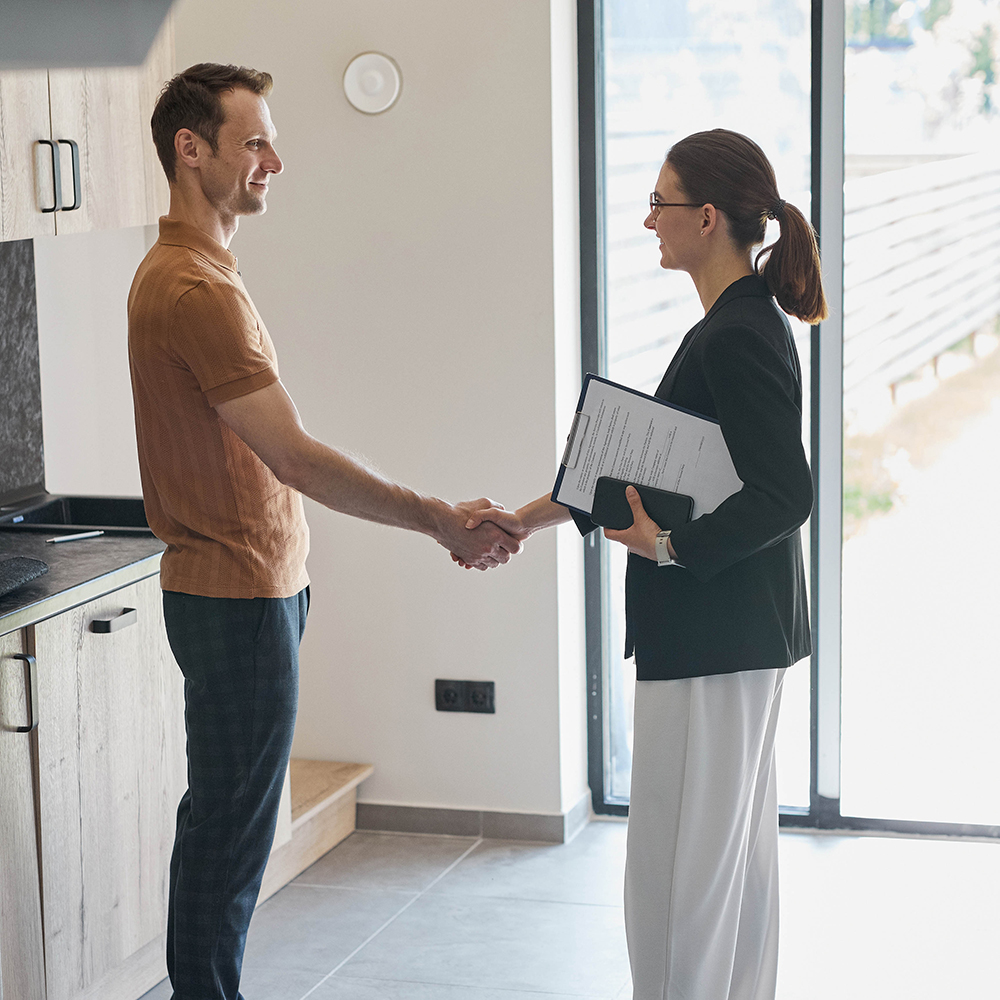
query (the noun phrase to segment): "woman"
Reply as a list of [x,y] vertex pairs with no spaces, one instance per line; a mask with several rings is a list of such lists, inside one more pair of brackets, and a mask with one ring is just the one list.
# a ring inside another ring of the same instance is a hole
[[[687,333],[655,393],[662,399],[718,420],[743,487],[712,512],[664,534],[646,514],[634,489],[626,490],[635,518],[631,528],[604,534],[628,547],[625,654],[636,661],[634,747],[625,890],[625,918],[635,1000],[763,1000],[774,997],[777,959],[777,814],[773,746],[784,669],[811,652],[800,531],[812,507],[812,480],[801,442],[801,371],[789,323],[780,309],[813,324],[827,315],[814,233],[800,211],[779,197],[772,166],[756,143],[734,132],[718,129],[689,136],[671,147],[657,180],[645,226],[658,235],[661,267],[691,274],[706,316]],[[546,495],[512,513],[495,508],[476,513],[469,527],[489,519],[522,538],[571,516]],[[768,217],[779,221],[780,238],[758,254]],[[587,519],[573,514],[583,532],[596,527]]]

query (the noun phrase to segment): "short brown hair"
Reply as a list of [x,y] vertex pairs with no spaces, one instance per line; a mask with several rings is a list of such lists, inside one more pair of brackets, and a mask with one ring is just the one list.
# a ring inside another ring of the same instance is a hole
[[218,149],[218,134],[225,117],[221,99],[221,94],[241,88],[264,97],[271,91],[273,81],[270,74],[245,67],[201,62],[173,77],[164,87],[156,103],[151,120],[151,129],[158,156],[169,181],[176,181],[176,153],[173,140],[180,129],[187,128],[209,143],[214,154]]
[[715,129],[688,136],[672,146],[665,160],[674,171],[685,194],[694,202],[713,205],[727,217],[732,240],[741,251],[763,243],[767,218],[777,219],[781,228],[778,240],[758,253],[753,266],[764,279],[779,305],[784,311],[809,323],[815,323],[827,317],[827,306],[823,289],[818,248],[814,230],[799,209],[779,197],[774,171],[763,150],[748,137],[726,129]]

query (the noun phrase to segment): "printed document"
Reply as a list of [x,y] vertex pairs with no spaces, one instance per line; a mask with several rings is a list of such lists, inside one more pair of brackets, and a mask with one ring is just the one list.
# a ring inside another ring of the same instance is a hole
[[586,376],[573,425],[567,443],[552,497],[554,501],[589,515],[598,478],[608,476],[691,496],[694,500],[692,519],[710,512],[744,485],[735,470],[718,422],[591,374]]

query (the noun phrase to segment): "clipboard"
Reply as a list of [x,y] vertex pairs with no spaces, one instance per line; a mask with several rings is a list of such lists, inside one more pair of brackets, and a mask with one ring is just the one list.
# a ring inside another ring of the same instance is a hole
[[598,479],[607,477],[688,496],[692,499],[691,520],[710,512],[742,487],[718,424],[715,420],[591,373],[586,375],[552,493],[553,501],[589,517],[592,512]]

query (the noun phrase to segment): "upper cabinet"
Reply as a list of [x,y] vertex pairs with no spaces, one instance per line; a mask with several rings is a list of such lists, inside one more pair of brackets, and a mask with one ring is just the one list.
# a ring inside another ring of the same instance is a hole
[[54,213],[42,213],[41,208],[53,205],[50,165],[48,201],[41,201],[39,187],[43,171],[39,169],[41,153],[48,151],[38,142],[50,142],[48,75],[46,70],[0,71],[0,240],[24,239],[55,232]]
[[23,239],[45,234],[78,232],[151,224],[168,210],[168,186],[158,163],[149,128],[150,114],[160,89],[173,72],[173,24],[168,17],[142,66],[78,70],[20,70],[0,72],[0,240]]

